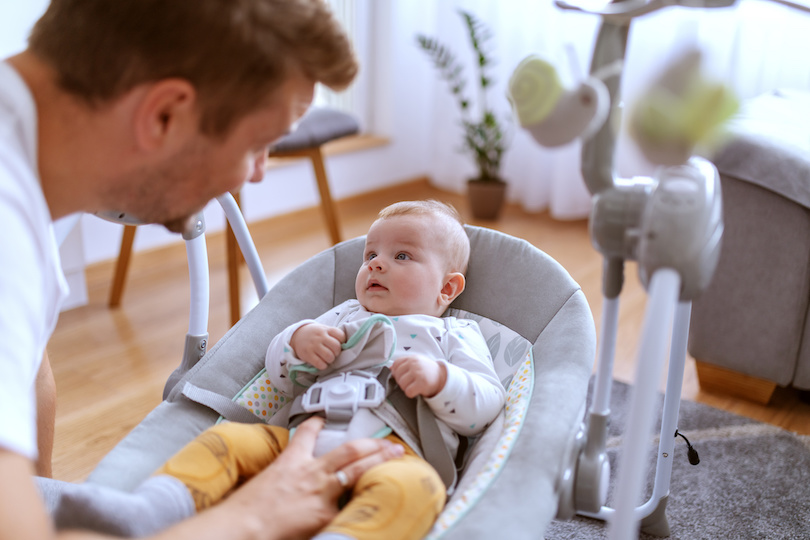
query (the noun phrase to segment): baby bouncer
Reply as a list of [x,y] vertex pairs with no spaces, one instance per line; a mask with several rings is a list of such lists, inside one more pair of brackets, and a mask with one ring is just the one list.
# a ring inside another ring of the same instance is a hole
[[[558,478],[581,419],[595,352],[595,333],[591,314],[582,291],[558,263],[525,241],[487,229],[468,226],[473,251],[468,272],[468,288],[450,307],[456,317],[473,317],[479,322],[495,359],[497,373],[508,389],[507,405],[501,417],[472,444],[458,485],[429,536],[435,538],[471,538],[505,533],[514,537],[539,537],[556,513]],[[266,385],[261,373],[268,344],[275,335],[296,320],[316,316],[354,295],[354,280],[365,242],[361,237],[340,244],[310,259],[265,293],[259,288],[260,302],[214,346],[205,352],[205,324],[190,329],[183,366],[167,386],[166,400],[147,416],[99,465],[87,481],[124,490],[134,489],[169,457],[222,416],[246,420],[271,414],[277,408],[275,391]],[[201,242],[202,234],[188,241],[190,259],[203,258],[193,246]],[[235,230],[242,230],[239,212],[227,212]],[[205,287],[196,288],[192,302],[204,305]],[[205,320],[203,316],[193,317],[192,326]],[[256,259],[249,252],[246,258],[250,266]],[[222,199],[229,208],[230,195]],[[530,512],[524,502],[532,500]]]
[[[612,162],[615,133],[604,120],[610,103],[618,103],[619,74],[616,62],[623,58],[631,18],[666,5],[662,2],[627,1],[608,5],[592,12],[604,18],[594,53],[592,72],[609,72],[604,84],[590,81],[564,97],[591,92],[598,98],[592,112],[572,111],[581,117],[581,130],[596,134],[583,147],[583,172],[594,197],[592,232],[595,244],[605,256],[605,300],[595,388],[590,411],[585,415],[587,389],[597,351],[594,323],[583,293],[567,272],[554,260],[523,240],[481,227],[467,226],[472,248],[467,289],[453,304],[448,314],[477,319],[493,354],[496,370],[507,391],[507,404],[501,417],[471,444],[456,487],[428,538],[541,538],[554,516],[568,518],[578,512],[608,520],[612,538],[632,538],[642,517],[648,529],[666,536],[668,529],[664,512],[675,437],[690,300],[706,283],[715,265],[722,227],[716,169],[707,161],[694,158],[683,164],[662,169],[656,177],[623,181],[613,177]],[[363,238],[357,238],[337,245],[308,260],[269,290],[243,219],[229,194],[220,198],[256,284],[260,302],[213,347],[207,348],[208,281],[202,217],[186,233],[192,291],[190,324],[182,364],[167,382],[163,401],[98,466],[87,482],[131,491],[191,439],[223,417],[238,421],[261,421],[278,409],[277,395],[261,376],[269,340],[292,322],[315,316],[353,296],[356,270],[362,258]],[[636,259],[650,296],[639,354],[637,383],[620,463],[616,509],[604,507],[610,473],[605,451],[605,433],[623,261]],[[634,507],[645,471],[639,464],[653,420],[652,407],[673,315],[675,320],[655,487],[650,501],[638,509]],[[536,116],[523,124],[541,141],[556,113]],[[521,97],[512,95],[519,110]]]

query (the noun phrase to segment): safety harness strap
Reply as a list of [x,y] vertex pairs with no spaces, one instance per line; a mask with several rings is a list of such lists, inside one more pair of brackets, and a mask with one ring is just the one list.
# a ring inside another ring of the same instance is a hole
[[248,423],[259,423],[264,421],[255,415],[249,410],[241,406],[234,401],[214,392],[201,388],[186,381],[184,385],[181,393],[190,400],[210,408],[227,420],[235,422]]
[[435,415],[421,396],[414,399],[408,398],[394,380],[388,368],[383,368],[378,378],[384,387],[388,388],[387,398],[413,432],[418,435],[424,457],[437,471],[448,490],[451,494],[457,481],[457,468],[454,460],[439,428]]

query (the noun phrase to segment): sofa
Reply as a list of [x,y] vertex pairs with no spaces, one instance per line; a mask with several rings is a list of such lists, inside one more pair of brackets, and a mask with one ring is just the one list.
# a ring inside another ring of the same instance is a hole
[[810,94],[794,91],[777,91],[746,101],[731,126],[732,140],[712,157],[720,173],[724,210],[725,230],[718,267],[707,290],[693,302],[688,347],[689,353],[696,359],[699,382],[704,391],[729,393],[766,404],[777,386],[810,389],[810,223]]

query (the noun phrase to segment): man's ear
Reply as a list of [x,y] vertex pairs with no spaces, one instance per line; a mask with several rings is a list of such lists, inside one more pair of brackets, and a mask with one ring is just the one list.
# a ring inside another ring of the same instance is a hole
[[445,278],[445,283],[440,294],[440,298],[445,307],[449,305],[459,295],[463,292],[466,283],[464,275],[460,273],[449,273]]
[[150,84],[145,90],[134,112],[133,124],[135,137],[139,148],[152,151],[184,143],[185,138],[198,132],[199,128],[199,118],[197,106],[196,92],[192,84],[182,79],[166,79]]

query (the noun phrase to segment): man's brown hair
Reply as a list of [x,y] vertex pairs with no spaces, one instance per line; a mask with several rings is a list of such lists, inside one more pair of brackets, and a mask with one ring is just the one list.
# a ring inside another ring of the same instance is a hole
[[335,90],[342,90],[354,79],[358,66],[348,38],[323,0],[54,0],[34,28],[29,40],[29,50],[55,69],[59,86],[92,106],[99,106],[122,95],[138,85],[168,78],[182,78],[194,85],[200,99],[201,131],[212,136],[222,136],[242,117],[267,103],[268,99],[289,75],[298,72]]

